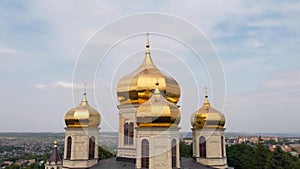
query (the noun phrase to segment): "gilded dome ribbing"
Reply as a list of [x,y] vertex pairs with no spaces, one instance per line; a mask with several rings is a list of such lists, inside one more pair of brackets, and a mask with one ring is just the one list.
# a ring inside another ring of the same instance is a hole
[[100,124],[101,118],[99,112],[89,105],[87,99],[86,94],[85,92],[82,100],[80,104],[76,107],[69,110],[65,116],[65,123],[68,128],[97,128]]
[[192,114],[191,119],[191,123],[194,129],[195,128],[223,128],[226,122],[225,117],[221,112],[213,108],[210,104],[208,100],[208,96],[206,94],[205,99],[205,101],[202,107],[194,113]]
[[151,97],[152,91],[156,88],[155,85],[156,82],[159,82],[160,86],[160,90],[166,95],[166,99],[171,102],[175,104],[179,101],[180,95],[180,88],[178,84],[175,79],[161,72],[154,64],[151,57],[150,52],[150,45],[147,40],[146,47],[146,51],[144,60],[140,66],[136,70],[122,78],[119,82],[117,87],[117,91],[118,99],[121,105],[132,104],[141,104],[147,101]]
[[140,105],[137,110],[136,115],[136,122],[138,126],[143,127],[167,127],[176,126],[179,124],[180,120],[180,112],[178,107],[174,104],[166,100],[159,88],[157,82],[156,88],[150,99],[146,102]]

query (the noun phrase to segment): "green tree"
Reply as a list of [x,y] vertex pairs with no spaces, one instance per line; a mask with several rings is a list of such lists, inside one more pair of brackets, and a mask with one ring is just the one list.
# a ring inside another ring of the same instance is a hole
[[188,158],[192,157],[192,145],[187,144],[183,141],[181,141],[179,142],[180,152],[180,156],[183,157],[188,157]]
[[274,152],[269,151],[269,149],[265,146],[263,142],[260,142],[254,146],[252,146],[245,144],[238,144],[230,146],[227,146],[227,157],[228,165],[235,168],[236,169],[300,169],[300,163],[299,159],[286,152],[285,152],[279,147],[276,148]]
[[254,169],[255,167],[255,162],[254,147],[253,149],[250,145],[244,144],[235,144],[237,145],[227,146],[227,157],[228,165],[235,168],[236,169]]
[[299,159],[294,158],[293,156],[288,153],[284,152],[280,147],[276,147],[276,148],[272,154],[270,159],[270,163],[269,163],[267,168],[270,169],[299,169],[300,167],[299,163]]
[[36,162],[37,163],[34,163],[30,165],[23,168],[24,169],[44,169],[44,168],[43,164],[42,166],[38,165],[40,164]]
[[21,169],[21,167],[19,165],[13,164],[11,165],[10,165],[4,168],[7,169]]
[[271,155],[271,151],[262,143],[264,142],[260,142],[257,144],[256,145],[254,149],[254,153],[255,155],[254,157],[255,165],[253,169],[266,169],[268,164],[269,164]]
[[113,153],[110,152],[103,148],[104,147],[98,146],[99,154],[99,159],[101,160],[110,158],[114,157]]

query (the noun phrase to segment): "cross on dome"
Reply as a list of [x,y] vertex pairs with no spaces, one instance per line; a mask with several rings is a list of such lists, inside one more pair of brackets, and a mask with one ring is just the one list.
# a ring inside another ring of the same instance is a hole
[[146,38],[146,48],[149,48],[150,47],[149,38],[150,33],[148,32],[145,34]]
[[86,95],[87,87],[86,83],[84,83],[84,95]]

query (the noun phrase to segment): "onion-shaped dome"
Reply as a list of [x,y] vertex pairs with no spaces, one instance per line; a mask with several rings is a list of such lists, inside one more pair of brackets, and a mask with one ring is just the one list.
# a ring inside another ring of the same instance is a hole
[[205,99],[205,101],[202,107],[194,113],[192,114],[191,119],[191,123],[194,129],[195,128],[223,128],[226,122],[225,117],[221,112],[213,108],[210,104],[208,100],[208,96],[206,94]]
[[178,84],[175,79],[161,72],[153,63],[150,53],[150,45],[148,40],[147,40],[145,57],[143,62],[136,70],[122,78],[119,82],[117,87],[117,91],[118,99],[121,105],[132,104],[141,104],[147,101],[152,95],[152,91],[156,88],[155,85],[156,82],[159,82],[160,86],[160,90],[166,95],[166,99],[171,102],[175,104],[179,101],[180,97],[180,88]]
[[156,88],[150,99],[146,102],[140,105],[137,110],[136,115],[136,122],[139,127],[165,127],[178,126],[181,117],[180,116],[180,111],[178,107],[174,104],[166,100],[159,88],[157,82],[156,84]]
[[87,99],[86,94],[85,92],[82,100],[80,104],[76,107],[69,110],[65,116],[65,123],[68,129],[69,128],[97,128],[100,124],[101,118],[99,112],[89,105]]

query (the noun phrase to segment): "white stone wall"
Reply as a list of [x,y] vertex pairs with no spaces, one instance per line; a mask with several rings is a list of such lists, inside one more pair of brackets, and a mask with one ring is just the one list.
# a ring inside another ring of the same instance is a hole
[[[193,155],[196,159],[197,162],[202,164],[204,165],[211,166],[215,168],[227,168],[227,164],[226,151],[225,143],[224,128],[220,129],[213,129],[205,128],[203,129],[192,129],[193,135]],[[206,158],[200,158],[199,143],[199,138],[203,135],[206,139]],[[224,151],[224,156],[222,156],[222,147]],[[220,145],[222,145],[221,141],[224,141],[223,142],[223,147]],[[224,139],[222,140],[221,139],[222,135]]]
[[[136,122],[136,111],[138,107],[138,105],[120,105],[119,107],[118,105],[119,111],[119,137],[118,148],[117,157],[132,158],[136,158],[136,145],[135,141],[136,135],[136,130],[135,128],[137,127]],[[132,122],[134,125],[134,129],[133,144],[131,145],[124,145],[124,126],[125,122]]]
[[[88,168],[93,166],[98,163],[98,153],[99,133],[99,128],[66,128],[65,138],[64,157],[63,164],[63,168]],[[94,159],[89,160],[89,140],[92,136],[95,137],[95,150]],[[68,160],[66,159],[67,143],[67,139],[70,135],[72,139],[71,156],[72,157]]]
[[171,151],[172,145],[172,140],[175,139],[177,143],[176,148],[176,167],[180,169],[179,138],[179,128],[156,127],[155,127],[138,127],[137,130],[137,150],[136,167],[139,169],[141,168],[141,143],[143,139],[147,139],[149,142],[149,168],[154,169],[172,169],[172,155]]

